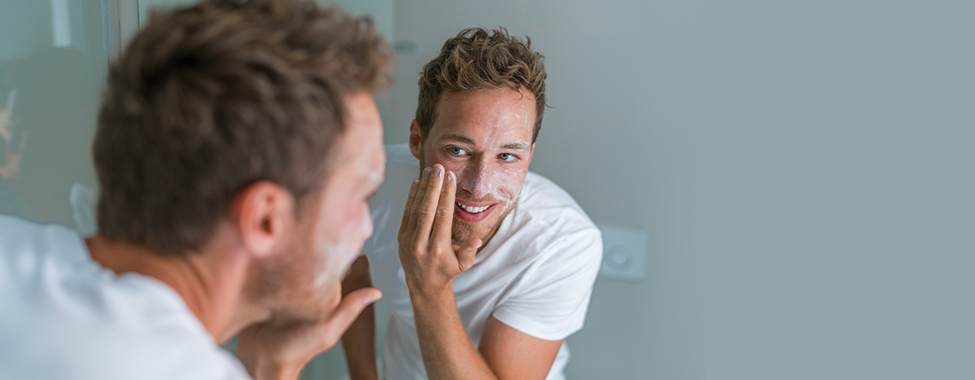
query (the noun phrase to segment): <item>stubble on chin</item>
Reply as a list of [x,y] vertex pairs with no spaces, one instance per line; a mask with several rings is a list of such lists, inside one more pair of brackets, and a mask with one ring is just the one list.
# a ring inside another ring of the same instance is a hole
[[484,221],[477,223],[471,223],[458,219],[455,215],[452,225],[451,238],[452,236],[452,244],[459,245],[474,238],[480,238],[482,243],[481,247],[486,246],[488,241],[491,240],[498,230],[503,222],[514,209],[518,202],[517,197],[514,201],[507,203],[505,208],[501,212],[500,216],[491,228],[484,232],[479,234],[477,230],[479,226]]

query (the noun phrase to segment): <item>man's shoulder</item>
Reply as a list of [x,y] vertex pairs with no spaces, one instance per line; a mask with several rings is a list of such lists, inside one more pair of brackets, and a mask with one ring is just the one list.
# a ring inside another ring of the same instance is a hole
[[[589,246],[593,242],[601,239],[599,230],[582,208],[569,193],[547,178],[534,172],[528,172],[518,204],[509,217],[511,233],[506,238],[522,242],[526,249],[526,253],[537,254],[554,251],[563,252],[564,248],[582,245]],[[599,255],[602,251],[585,250],[576,252],[581,255]]]
[[0,242],[7,243],[20,243],[35,240],[39,237],[52,234],[57,235],[71,234],[71,230],[58,225],[44,225],[29,221],[16,216],[4,214],[0,214]]
[[365,243],[364,252],[368,253],[380,251],[389,252],[392,246],[391,252],[395,252],[396,237],[409,190],[413,179],[417,178],[419,171],[419,162],[410,154],[407,144],[397,144],[395,145],[386,145],[387,162],[384,182],[369,202],[370,210],[374,225],[374,232],[371,238]]
[[[13,311],[0,314],[0,351],[10,354],[0,356],[0,366],[15,378],[199,378],[194,372],[214,374],[238,374],[242,376],[210,376],[205,378],[246,378],[246,372],[232,359],[225,356],[175,291],[152,279],[136,274],[116,275],[90,259],[80,235],[64,227],[39,225],[9,216],[0,216],[0,309]],[[51,367],[52,360],[59,363]]]
[[8,281],[13,281],[34,272],[42,262],[65,263],[73,263],[85,260],[88,255],[83,243],[82,237],[76,232],[60,225],[41,225],[9,215],[0,215],[0,271],[5,273],[0,277]]
[[419,171],[419,162],[410,154],[407,144],[396,144],[394,145],[386,145],[386,152],[387,160],[385,170],[385,179],[375,195],[370,202],[370,207],[383,206],[387,206],[392,203],[401,203],[405,205],[406,197],[413,179],[417,178]]
[[[210,339],[183,325],[166,324],[149,330],[144,324],[134,324],[130,321],[103,321],[106,323],[93,323],[73,315],[50,315],[36,316],[34,321],[25,322],[18,327],[33,333],[29,334],[8,334],[0,345],[2,351],[15,347],[21,351],[0,358],[0,367],[13,378],[91,379],[98,378],[121,379],[125,378],[158,379],[251,379],[242,365],[234,358]],[[68,319],[81,323],[63,323]],[[161,315],[160,318],[169,317],[173,315]]]
[[388,165],[389,164],[411,164],[415,166],[418,166],[418,161],[412,154],[408,144],[403,143],[401,144],[388,144],[384,146]]
[[538,224],[546,227],[545,229],[556,233],[561,232],[566,233],[584,230],[599,231],[587,214],[571,195],[561,187],[549,179],[537,173],[529,172],[527,176],[515,211],[524,219],[523,223]]

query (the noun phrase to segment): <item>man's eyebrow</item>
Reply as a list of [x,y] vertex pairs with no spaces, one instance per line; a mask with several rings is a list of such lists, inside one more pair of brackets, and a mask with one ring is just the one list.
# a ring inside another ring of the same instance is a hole
[[475,144],[473,140],[464,136],[456,134],[447,134],[442,136],[441,136],[440,140],[447,140],[459,142],[467,144],[474,145]]
[[[467,137],[461,135],[455,134],[447,134],[442,136],[441,136],[440,140],[454,141],[471,145],[475,145],[475,142],[471,139]],[[501,149],[510,150],[514,150],[525,151],[529,150],[529,144],[522,142],[513,142],[502,146]]]
[[516,142],[514,143],[510,143],[502,146],[501,149],[510,150],[518,150],[525,151],[529,150],[529,145],[525,143],[521,142]]

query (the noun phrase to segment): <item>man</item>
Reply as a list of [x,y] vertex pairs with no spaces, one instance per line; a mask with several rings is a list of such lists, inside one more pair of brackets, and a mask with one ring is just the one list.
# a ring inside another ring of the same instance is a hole
[[[446,42],[439,56],[422,68],[417,115],[411,124],[408,148],[388,148],[387,181],[371,204],[378,229],[343,284],[345,292],[374,284],[382,290],[391,313],[383,350],[383,372],[386,379],[560,379],[569,354],[562,341],[582,326],[602,252],[600,232],[571,197],[551,181],[528,171],[545,108],[545,73],[541,55],[531,50],[530,44],[509,36],[505,30],[468,29]],[[352,379],[377,378],[373,313],[369,307],[345,335],[343,342]]]
[[[0,215],[0,379],[295,379],[309,359],[334,345],[361,310],[382,296],[372,288],[341,296],[341,280],[373,229],[366,200],[382,182],[385,163],[379,114],[370,94],[389,83],[390,49],[368,21],[351,19],[336,9],[321,10],[311,2],[276,0],[213,1],[153,17],[111,69],[92,149],[100,187],[97,235],[87,239],[59,226],[42,226]],[[240,332],[236,351],[244,366],[218,346]]]

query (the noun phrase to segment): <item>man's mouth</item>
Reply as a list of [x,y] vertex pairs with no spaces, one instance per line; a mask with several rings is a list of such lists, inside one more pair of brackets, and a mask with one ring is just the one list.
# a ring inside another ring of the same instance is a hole
[[458,202],[456,202],[457,205],[469,213],[473,214],[477,214],[482,212],[488,209],[491,206],[473,207],[464,205]]
[[498,203],[495,203],[477,206],[475,205],[466,205],[460,202],[455,202],[455,214],[462,220],[473,223],[479,222],[487,217],[493,210]]

